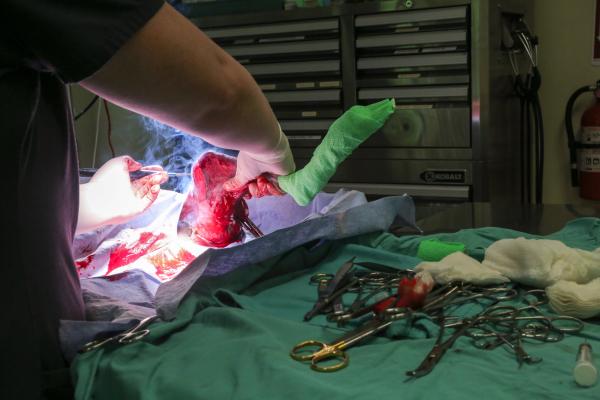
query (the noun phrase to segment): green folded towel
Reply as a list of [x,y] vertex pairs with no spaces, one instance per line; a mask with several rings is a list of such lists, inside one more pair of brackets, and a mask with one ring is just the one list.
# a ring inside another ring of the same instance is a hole
[[425,240],[420,242],[417,252],[417,257],[425,261],[440,261],[448,255],[457,252],[464,252],[466,247],[463,243],[453,242],[445,242],[435,239]]
[[307,205],[323,188],[335,173],[339,165],[363,142],[382,127],[389,117],[393,114],[395,107],[394,99],[388,99],[366,106],[353,106],[332,124],[323,140],[315,150],[311,159],[305,167],[289,175],[279,177],[278,182],[280,186],[286,193],[290,194],[299,205]]

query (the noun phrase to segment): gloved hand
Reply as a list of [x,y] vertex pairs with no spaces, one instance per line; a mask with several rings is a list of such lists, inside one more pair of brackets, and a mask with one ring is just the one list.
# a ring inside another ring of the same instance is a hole
[[143,177],[132,182],[129,173],[140,169],[143,165],[127,155],[109,160],[95,173],[88,183],[80,185],[80,202],[77,232],[79,233],[97,228],[104,225],[125,223],[142,213],[151,206],[158,196],[160,189],[160,185],[169,178],[160,166],[147,166],[146,169],[154,169],[157,173]]
[[223,187],[228,191],[239,191],[243,186],[248,185],[248,190],[251,196],[256,197],[261,197],[267,195],[281,195],[285,193],[277,186],[276,176],[289,174],[295,171],[295,163],[290,149],[288,140],[284,133],[280,130],[280,135],[278,143],[274,149],[269,153],[257,154],[240,151],[237,158],[236,176],[225,183]]

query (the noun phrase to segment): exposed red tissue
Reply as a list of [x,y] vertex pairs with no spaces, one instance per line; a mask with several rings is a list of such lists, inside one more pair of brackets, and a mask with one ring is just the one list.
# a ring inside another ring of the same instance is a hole
[[193,187],[188,194],[179,219],[192,228],[191,239],[201,245],[209,247],[225,247],[232,243],[242,241],[244,233],[241,226],[234,216],[246,217],[248,213],[247,205],[243,198],[248,193],[246,187],[237,192],[223,190],[223,184],[235,176],[236,168],[236,159],[223,154],[206,152],[194,164],[192,168]]
[[107,275],[111,274],[116,269],[132,263],[149,253],[157,250],[166,245],[166,233],[160,233],[156,234],[149,232],[141,232],[138,240],[128,243],[121,244],[111,252],[108,265]]
[[391,307],[418,309],[422,307],[428,294],[429,294],[434,283],[430,282],[425,282],[418,277],[410,278],[404,277],[399,284],[397,294],[381,301],[374,305],[374,310],[376,313],[380,313]]

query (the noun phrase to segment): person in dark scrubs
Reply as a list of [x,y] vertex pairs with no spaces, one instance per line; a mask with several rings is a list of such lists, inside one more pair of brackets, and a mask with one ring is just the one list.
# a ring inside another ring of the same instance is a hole
[[[68,398],[72,396],[68,367],[59,349],[59,320],[84,320],[85,311],[71,250],[72,240],[77,228],[84,230],[103,224],[121,221],[146,207],[152,198],[138,210],[128,210],[115,219],[120,210],[102,210],[102,197],[112,195],[101,190],[82,191],[80,202],[77,153],[66,84],[76,82],[96,94],[116,104],[198,136],[217,146],[239,150],[237,175],[228,185],[231,189],[250,182],[250,192],[258,193],[253,180],[262,173],[281,175],[294,171],[294,162],[287,142],[264,96],[248,72],[163,0],[3,0],[0,4],[0,132],[3,141],[2,250],[0,298],[2,306],[0,399]],[[121,158],[110,163],[120,180],[131,168],[132,160]],[[162,178],[144,186],[154,194]]]

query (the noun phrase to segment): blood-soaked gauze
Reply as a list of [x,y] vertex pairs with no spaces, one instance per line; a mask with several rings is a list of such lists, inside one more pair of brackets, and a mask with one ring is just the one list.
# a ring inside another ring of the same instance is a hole
[[222,186],[226,181],[235,176],[236,170],[236,159],[225,155],[211,152],[206,152],[196,161],[192,168],[193,185],[183,206],[180,218],[180,225],[182,222],[191,228],[191,239],[201,245],[211,247],[225,247],[232,243],[242,240],[244,235],[242,228],[236,217],[245,218],[248,214],[248,207],[242,196],[248,192],[245,187],[238,192],[225,191]]
[[434,284],[433,279],[429,273],[425,272],[420,272],[413,278],[403,278],[399,283],[397,293],[375,304],[373,309],[377,314],[381,313],[390,308],[410,308],[414,310],[419,309],[423,306],[427,296],[431,290]]

